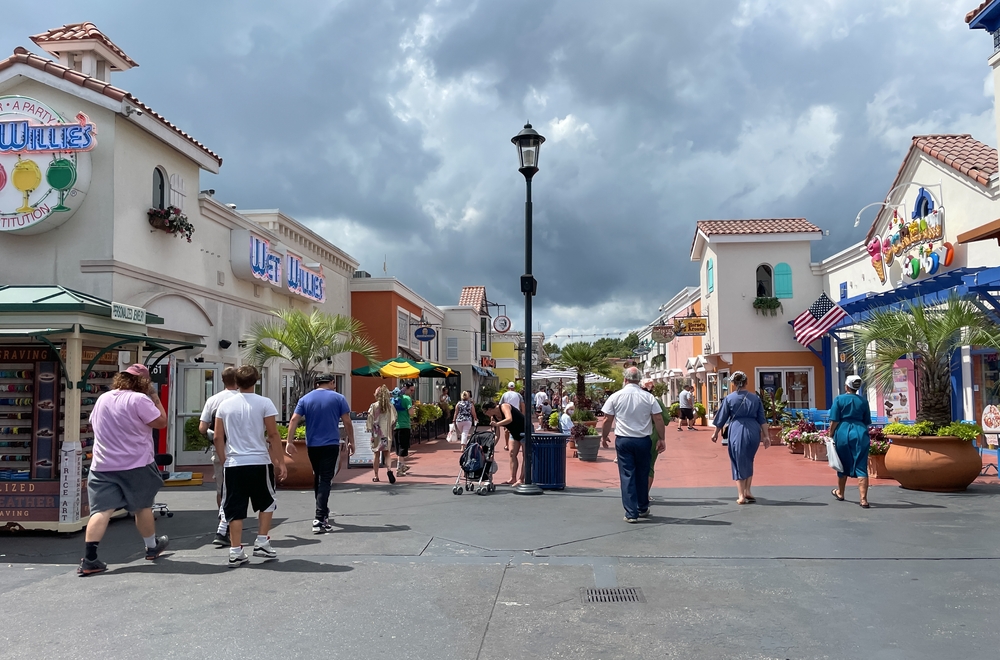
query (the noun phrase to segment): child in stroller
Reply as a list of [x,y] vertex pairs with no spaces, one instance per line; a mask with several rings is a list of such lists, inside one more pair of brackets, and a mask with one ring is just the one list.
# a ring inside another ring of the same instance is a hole
[[497,437],[494,430],[476,432],[471,436],[460,458],[460,472],[452,490],[455,495],[460,495],[463,491],[463,479],[465,491],[474,491],[481,495],[496,491],[493,481],[493,475],[497,470],[494,454]]

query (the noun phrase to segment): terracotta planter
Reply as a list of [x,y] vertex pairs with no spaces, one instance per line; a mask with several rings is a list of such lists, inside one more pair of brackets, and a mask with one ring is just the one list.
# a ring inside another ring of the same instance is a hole
[[885,464],[885,454],[870,455],[868,459],[868,472],[870,478],[890,479],[892,477]]
[[282,449],[287,475],[285,481],[278,481],[278,489],[312,490],[313,486],[313,472],[308,456],[307,447],[305,441],[295,441],[296,452],[294,456],[289,456],[284,453],[285,442]]
[[827,447],[824,441],[823,443],[812,443],[813,451],[812,460],[817,461],[821,461],[826,462],[828,458],[827,451]]
[[591,436],[587,435],[580,438],[576,441],[577,455],[580,461],[596,462],[598,455],[600,443],[600,436]]
[[597,420],[593,420],[591,421],[587,421],[577,422],[579,423],[590,428],[595,428],[597,425]]
[[778,446],[784,443],[781,435],[782,427],[780,426],[769,425],[768,428],[769,435],[772,446]]
[[803,454],[805,449],[806,445],[798,442],[792,442],[787,445],[791,454]]
[[957,492],[964,491],[978,477],[982,467],[982,460],[972,443],[956,437],[922,436],[916,437],[888,435],[892,442],[885,457],[885,466],[894,479],[898,480],[902,488],[934,492]]

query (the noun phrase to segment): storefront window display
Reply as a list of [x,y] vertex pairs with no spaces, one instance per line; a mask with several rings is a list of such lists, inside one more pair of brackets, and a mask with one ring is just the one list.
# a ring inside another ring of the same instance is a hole
[[813,396],[813,373],[811,369],[803,368],[763,368],[757,370],[757,377],[758,389],[767,392],[773,396],[779,388],[782,389],[783,398],[789,408],[804,409],[815,407]]

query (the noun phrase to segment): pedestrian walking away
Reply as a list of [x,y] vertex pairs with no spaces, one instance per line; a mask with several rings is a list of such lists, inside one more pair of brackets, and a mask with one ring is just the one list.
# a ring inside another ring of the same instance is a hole
[[155,560],[168,545],[167,536],[156,537],[152,506],[163,481],[155,460],[151,429],[164,429],[167,425],[167,416],[154,390],[147,368],[140,364],[134,364],[114,376],[111,390],[99,396],[90,415],[90,422],[94,431],[93,459],[88,479],[88,494],[91,511],[85,534],[85,554],[76,573],[83,577],[106,571],[107,565],[98,558],[98,547],[106,531],[112,515],[117,509],[124,509],[134,514],[136,527],[145,544],[146,559]]
[[832,493],[835,499],[842,502],[845,498],[845,490],[848,478],[857,478],[860,496],[859,503],[862,508],[869,508],[868,495],[868,459],[870,443],[869,428],[872,422],[868,400],[858,394],[862,381],[861,376],[851,375],[846,378],[846,393],[835,397],[830,412],[830,423],[829,436],[834,439],[836,452],[844,469],[838,473],[838,486]]
[[230,547],[228,563],[229,567],[236,567],[250,561],[241,543],[244,520],[250,505],[258,514],[258,532],[253,549],[253,555],[267,560],[277,558],[269,537],[273,514],[277,507],[275,478],[284,480],[286,473],[276,421],[277,411],[271,400],[256,394],[254,390],[260,375],[255,367],[246,365],[236,369],[236,380],[239,391],[221,404],[216,412],[215,433],[215,446],[224,467],[223,511],[229,524]]
[[306,447],[314,477],[315,514],[312,524],[312,533],[317,534],[333,531],[329,519],[329,500],[333,479],[338,470],[346,446],[341,441],[339,427],[342,422],[347,439],[346,448],[349,454],[354,454],[354,437],[349,405],[345,397],[336,391],[335,376],[331,374],[318,374],[315,379],[316,388],[298,400],[288,427],[288,439],[285,452],[290,456],[294,456],[297,450],[293,441],[298,426],[304,421],[306,426]]
[[393,391],[392,401],[397,413],[397,419],[394,431],[394,442],[397,458],[397,476],[401,477],[406,475],[409,471],[407,460],[410,452],[411,436],[411,416],[415,411],[412,398],[413,390],[413,385],[409,383],[404,383],[401,388]]
[[[501,397],[499,401],[499,405],[508,404],[520,411],[523,416],[527,413],[523,397],[515,389],[515,383],[512,381],[507,384],[507,391]],[[508,429],[501,426],[498,430],[503,435],[505,451],[509,451],[509,445],[510,437]]]
[[751,489],[753,476],[754,458],[761,443],[766,449],[770,444],[762,402],[756,393],[746,391],[747,377],[743,371],[735,371],[730,378],[730,382],[736,389],[723,400],[713,420],[715,431],[711,439],[715,443],[722,434],[728,436],[728,451],[732,468],[732,477],[737,483],[738,496],[737,504],[756,503]]
[[693,425],[694,415],[694,401],[693,386],[690,384],[686,384],[679,396],[679,407],[678,430],[683,430],[683,426],[686,420],[687,430],[695,430]]
[[391,401],[391,394],[386,386],[382,385],[375,392],[375,401],[369,408],[366,423],[366,429],[370,434],[370,442],[373,455],[373,469],[374,473],[373,482],[379,482],[379,469],[381,465],[385,466],[388,480],[393,485],[396,481],[395,476],[391,468],[389,453],[391,441],[391,436],[397,420],[397,413]]
[[475,426],[478,426],[478,419],[476,415],[475,408],[471,400],[471,391],[463,391],[461,394],[461,400],[456,404],[453,417],[453,422],[458,432],[461,432],[461,446],[463,451],[468,442],[471,429]]
[[[657,426],[654,425],[651,435],[651,451],[650,466],[648,482],[648,490],[652,488],[655,474],[655,464],[659,456],[659,441],[661,437],[658,433]],[[652,395],[654,384],[653,379],[646,378],[641,381],[641,387]],[[663,410],[661,405],[661,417],[664,423],[664,430],[670,423],[668,411]]]
[[199,422],[199,432],[208,438],[210,443],[206,451],[210,451],[216,487],[216,498],[219,509],[219,521],[213,542],[216,547],[229,547],[228,524],[222,511],[222,496],[224,480],[224,470],[214,446],[214,426],[216,414],[220,404],[231,396],[238,392],[235,375],[237,370],[233,367],[226,367],[222,372],[221,377],[225,389],[208,398],[205,403]]
[[519,409],[508,403],[502,403],[498,406],[495,402],[490,401],[483,405],[483,412],[491,417],[490,425],[495,432],[505,428],[510,433],[510,465],[511,475],[510,480],[500,485],[518,486],[523,482],[519,469],[519,461],[518,457],[521,447],[521,443],[525,429],[525,416]]
[[602,445],[607,443],[609,433],[613,430],[616,437],[615,443],[625,521],[632,523],[649,516],[649,481],[652,449],[651,433],[655,429],[658,435],[657,452],[665,451],[665,430],[661,405],[653,395],[639,387],[641,375],[637,367],[628,367],[623,374],[624,387],[610,396],[601,408],[606,417],[602,429]]

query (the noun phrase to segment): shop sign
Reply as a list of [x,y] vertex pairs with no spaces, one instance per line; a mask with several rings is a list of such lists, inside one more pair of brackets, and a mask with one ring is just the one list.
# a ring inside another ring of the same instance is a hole
[[321,265],[318,272],[312,271],[304,265],[301,258],[288,251],[286,260],[287,266],[287,283],[289,291],[318,303],[325,303],[325,278]]
[[681,317],[674,319],[674,332],[676,336],[704,336],[707,332],[708,321],[707,317]]
[[942,242],[944,234],[944,207],[936,207],[933,198],[924,188],[920,188],[909,221],[899,215],[898,209],[894,209],[888,228],[882,236],[876,235],[867,246],[872,265],[882,283],[887,282],[889,269],[898,258],[903,278],[916,281],[921,275],[934,275],[943,267],[950,267],[954,258],[954,246],[949,242]]
[[146,325],[146,310],[142,308],[131,306],[116,302],[112,302],[112,319],[130,323]]
[[250,265],[252,276],[273,286],[280,287],[282,271],[281,262],[281,256],[271,251],[270,242],[250,232],[249,236],[250,244]]
[[417,340],[423,342],[429,342],[436,338],[436,332],[431,326],[420,326],[415,330],[414,335]]
[[78,210],[87,194],[91,177],[91,161],[89,152],[96,144],[97,128],[83,112],[77,114],[74,121],[67,121],[52,108],[37,100],[21,96],[0,96],[0,230],[28,234],[42,233],[62,225]]
[[53,361],[56,359],[53,351],[47,347],[38,347],[37,346],[0,346],[0,362],[34,362]]
[[496,318],[493,323],[493,327],[496,332],[503,334],[507,332],[511,329],[512,324],[510,319],[506,316],[501,315]]
[[59,483],[53,481],[43,482],[27,482],[5,481],[0,483],[0,520],[9,521],[56,521],[59,517]]
[[1000,438],[1000,409],[995,405],[987,405],[984,409],[982,414],[981,425],[989,446],[996,447]]
[[59,509],[59,523],[70,523],[79,520],[81,516],[81,507],[82,459],[83,451],[78,443],[64,443],[61,450],[61,471],[59,487],[60,500]]
[[675,331],[673,327],[668,325],[660,325],[651,328],[651,339],[656,343],[664,344],[669,343],[675,338]]
[[495,369],[496,367],[496,360],[490,357],[482,356],[480,360],[481,364],[479,365],[484,368],[488,368]]

